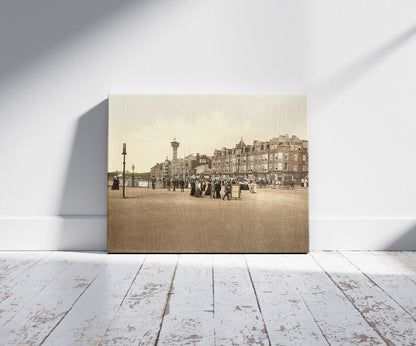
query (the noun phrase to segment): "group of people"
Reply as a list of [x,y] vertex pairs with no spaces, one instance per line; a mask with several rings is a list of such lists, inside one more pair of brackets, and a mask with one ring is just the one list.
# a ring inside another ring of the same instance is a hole
[[[180,187],[182,193],[183,192],[184,192],[185,185],[185,181],[183,179],[177,180],[179,179],[167,179],[166,182],[166,187],[168,191],[170,191],[172,187],[173,191],[176,191],[176,188]],[[154,189],[153,185],[152,183],[152,188]]]
[[[212,181],[196,181],[192,180],[191,183],[191,188],[190,195],[201,199],[204,196],[202,195],[209,196],[212,198],[221,199],[221,194],[222,184],[220,180]],[[223,200],[227,197],[228,201],[231,196],[231,182],[228,182],[223,185],[225,186]]]
[[[184,193],[184,189],[190,187],[190,195],[194,197],[201,198],[205,195],[205,196],[209,196],[212,198],[221,199],[221,194],[222,186],[224,186],[224,192],[223,201],[226,197],[229,200],[231,197],[231,185],[235,181],[228,181],[216,179],[215,180],[195,179],[189,181],[182,179],[172,179],[168,178],[163,181],[167,191],[176,191],[176,189],[180,187],[180,191]],[[156,189],[156,179],[152,177],[152,189]]]

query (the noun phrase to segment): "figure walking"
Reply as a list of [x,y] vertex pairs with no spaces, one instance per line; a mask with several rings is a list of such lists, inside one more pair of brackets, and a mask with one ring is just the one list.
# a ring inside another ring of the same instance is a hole
[[195,196],[198,197],[202,197],[202,187],[203,185],[201,181],[200,180],[197,184],[196,188],[196,192]]
[[191,189],[190,194],[191,196],[195,196],[196,190],[196,186],[195,181],[191,181]]
[[225,193],[222,199],[224,200],[225,198],[226,196],[228,201],[229,199],[230,201],[231,186],[232,185],[228,182],[225,186]]
[[205,190],[205,195],[207,196],[211,196],[211,189],[212,183],[210,182],[208,182],[206,186],[207,186]]
[[220,199],[221,199],[221,181],[217,181],[219,182],[216,182],[215,186],[215,190],[216,194],[215,198]]

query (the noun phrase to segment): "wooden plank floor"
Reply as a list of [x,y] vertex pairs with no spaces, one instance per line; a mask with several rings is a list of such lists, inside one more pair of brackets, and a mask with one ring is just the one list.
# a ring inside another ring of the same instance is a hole
[[300,255],[109,255],[97,252],[0,252],[0,345],[115,345],[196,345],[342,345],[359,344],[416,345],[416,252],[326,251]]

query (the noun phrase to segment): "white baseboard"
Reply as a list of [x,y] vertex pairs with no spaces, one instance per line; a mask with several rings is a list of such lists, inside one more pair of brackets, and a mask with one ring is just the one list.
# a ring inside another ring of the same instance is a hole
[[[102,216],[71,216],[24,218],[0,218],[0,250],[101,250],[106,251],[106,215]],[[330,218],[318,218],[310,220],[310,250],[416,250],[416,219],[352,219]]]
[[333,218],[319,218],[310,220],[310,250],[416,250],[416,219],[392,219],[350,218],[349,219]]
[[20,218],[0,218],[0,250],[92,250],[97,251],[102,250],[106,250],[106,216],[60,216],[58,217]]

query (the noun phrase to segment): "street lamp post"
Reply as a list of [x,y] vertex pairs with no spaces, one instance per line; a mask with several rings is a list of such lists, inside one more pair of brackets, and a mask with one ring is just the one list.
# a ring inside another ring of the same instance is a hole
[[125,163],[126,165],[125,158],[126,154],[127,156],[126,147],[126,143],[123,143],[123,153],[122,151],[123,159],[123,198],[126,198],[126,192],[125,175]]
[[241,154],[238,154],[237,161],[237,179],[239,176],[240,170],[240,166]]
[[134,187],[135,186],[134,181],[134,170],[135,168],[134,163],[131,168],[132,168],[132,186]]

